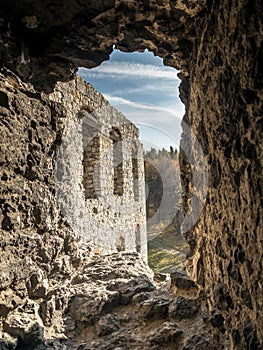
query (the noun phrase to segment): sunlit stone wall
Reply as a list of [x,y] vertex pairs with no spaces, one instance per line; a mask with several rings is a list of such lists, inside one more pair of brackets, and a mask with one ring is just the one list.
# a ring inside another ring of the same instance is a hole
[[[138,138],[138,129],[120,113],[111,106],[91,85],[86,83],[78,76],[69,83],[58,83],[52,94],[37,93],[33,88],[23,83],[9,71],[0,76],[2,84],[0,93],[2,118],[1,123],[1,153],[3,193],[2,204],[4,209],[0,218],[3,231],[13,237],[18,231],[32,238],[60,231],[64,232],[73,231],[76,236],[95,245],[94,251],[99,254],[109,254],[119,251],[140,252],[147,261],[147,244],[146,229],[143,150]],[[133,167],[133,151],[134,143],[137,147],[136,159],[137,171],[135,175]],[[120,137],[117,141],[112,139],[113,127]],[[121,181],[114,179],[114,175],[119,174]]]
[[[139,251],[147,260],[147,244],[145,210],[144,177],[143,148],[138,139],[139,132],[137,128],[119,112],[110,105],[90,84],[86,84],[81,78],[79,77],[69,83],[58,83],[55,92],[48,96],[50,101],[63,105],[64,114],[58,118],[65,120],[62,135],[62,141],[57,156],[55,178],[57,199],[62,213],[76,234],[90,240],[97,245],[98,253],[107,254],[123,250],[128,252]],[[134,155],[133,150],[134,144],[138,145],[136,157],[138,167],[136,176],[134,175],[133,164]],[[139,193],[134,194],[135,187],[139,186]]]

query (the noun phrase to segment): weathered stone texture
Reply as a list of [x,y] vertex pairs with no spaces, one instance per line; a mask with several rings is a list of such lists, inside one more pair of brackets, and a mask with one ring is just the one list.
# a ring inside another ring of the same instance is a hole
[[194,26],[195,18],[205,7],[205,0],[185,1],[171,1],[167,0],[155,1],[117,1],[113,0],[101,1],[83,1],[67,0],[64,4],[53,1],[37,1],[23,0],[18,3],[13,0],[3,0],[0,5],[0,24],[1,32],[0,41],[8,44],[1,46],[1,54],[0,63],[7,67],[39,88],[51,91],[57,80],[68,80],[72,78],[78,67],[84,66],[90,68],[95,67],[108,58],[113,49],[113,45],[124,51],[130,52],[147,48],[163,58],[166,64],[174,65],[181,69],[187,74],[190,66],[190,57],[189,53],[192,47],[192,40],[196,38],[196,34]]
[[[231,349],[261,349],[263,345],[262,278],[262,195],[263,191],[262,166],[262,63],[263,59],[262,46],[262,4],[261,0],[219,1],[120,1],[86,2],[69,0],[57,6],[55,1],[36,2],[7,0],[0,3],[1,49],[1,64],[9,68],[26,81],[30,81],[39,89],[51,91],[57,80],[68,80],[73,76],[77,66],[93,67],[108,59],[113,44],[123,51],[143,50],[147,48],[164,58],[165,63],[181,69],[180,95],[186,106],[187,112],[184,120],[197,136],[205,154],[209,172],[207,201],[199,221],[186,235],[191,251],[189,270],[195,280],[204,290],[203,298],[211,313],[208,319],[218,339],[224,337],[230,341],[226,346]],[[39,98],[34,98],[33,108],[37,112],[28,114],[21,112],[32,96],[29,92],[19,93],[13,102],[5,92],[0,94],[1,105],[10,146],[5,152],[11,160],[12,174],[3,174],[2,180],[10,183],[10,192],[4,193],[8,198],[8,206],[4,207],[3,228],[5,232],[24,223],[23,233],[35,224],[38,234],[62,221],[50,201],[55,197],[49,184],[54,156],[54,146],[60,142],[61,135],[54,116],[63,113],[57,109],[52,115],[47,112],[47,105],[39,103]],[[191,160],[181,157],[182,180],[185,194],[183,205],[187,212],[193,189],[193,173],[189,165],[194,159],[195,169],[201,166],[190,140],[185,126],[181,148],[190,150]],[[35,255],[44,265],[50,258],[55,259],[61,248],[62,238],[57,237],[54,244],[45,246],[45,242],[50,242],[49,236],[44,234],[34,246]],[[28,238],[5,237],[4,246],[10,246],[8,265],[12,263],[17,253],[16,244],[21,244],[21,254],[28,255]],[[195,344],[208,348],[206,340],[195,335],[188,338],[184,349],[194,348]],[[0,281],[4,288],[12,283],[12,274],[7,270]],[[24,185],[31,202],[22,202],[17,195]],[[173,324],[164,325],[162,329],[170,329],[171,334],[178,333]],[[10,111],[14,107],[22,123],[17,123]],[[49,145],[43,146],[42,135],[48,131]],[[8,75],[12,86],[20,87],[15,77]],[[39,211],[40,196],[46,197],[44,207]],[[27,181],[34,181],[37,188],[27,187]],[[57,264],[57,270],[63,266],[67,275],[67,264]],[[2,312],[6,313],[11,304],[7,302]],[[33,125],[29,129],[24,126],[32,121]],[[91,349],[92,345],[85,344],[82,348]],[[29,143],[25,142],[25,137],[32,138]],[[46,155],[38,150],[44,147]],[[45,170],[37,172],[39,166]]]
[[[8,83],[11,76],[9,72],[4,88],[1,93],[8,100],[8,106],[2,108],[5,116],[2,120],[2,179],[6,189],[3,201],[2,229],[11,233],[20,230],[34,237],[35,231],[39,234],[48,232],[55,229],[59,220],[63,218],[74,234],[92,242],[97,246],[98,253],[112,253],[118,250],[133,251],[138,250],[147,260],[146,226],[144,188],[144,176],[142,147],[138,140],[138,129],[120,113],[113,108],[101,95],[79,77],[67,84],[60,83],[51,95],[41,95],[29,90],[25,85],[15,92],[14,87]],[[122,193],[114,193],[118,185],[114,183],[114,167],[122,170]],[[132,144],[137,143],[137,179],[133,175]],[[114,145],[110,133],[114,129],[119,130],[121,139]],[[139,197],[135,198],[134,182],[139,185]],[[90,163],[91,154],[95,156],[95,163]],[[119,156],[113,153],[116,146],[119,150]],[[5,78],[2,74],[3,83]],[[93,188],[92,197],[90,192]]]
[[[201,144],[205,153],[209,169],[209,180],[207,198],[207,203],[193,233],[195,243],[194,266],[193,271],[194,277],[207,293],[206,300],[210,310],[221,315],[222,323],[221,332],[226,329],[232,340],[234,349],[257,349],[262,346],[263,336],[262,330],[263,318],[262,259],[263,255],[263,209],[262,204],[263,176],[263,147],[262,120],[262,64],[262,9],[259,2],[248,3],[240,1],[235,3],[225,2],[214,2],[211,11],[204,17],[204,24],[199,27],[200,37],[195,46],[189,95],[190,105],[187,117],[188,122]],[[183,146],[185,150],[189,146],[184,142]]]

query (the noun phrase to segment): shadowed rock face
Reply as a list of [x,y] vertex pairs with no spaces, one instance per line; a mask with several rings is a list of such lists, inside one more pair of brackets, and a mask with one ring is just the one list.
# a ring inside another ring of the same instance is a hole
[[[0,59],[1,65],[7,67],[26,82],[30,82],[39,90],[51,91],[57,80],[65,81],[72,78],[78,66],[93,67],[108,59],[113,44],[123,51],[143,50],[147,48],[163,58],[165,63],[180,69],[182,82],[180,89],[181,97],[186,106],[185,122],[189,125],[201,144],[208,167],[208,189],[205,206],[197,224],[185,234],[192,251],[189,263],[189,271],[194,279],[204,291],[203,299],[210,312],[209,320],[217,337],[221,333],[229,337],[234,349],[261,349],[263,342],[262,287],[262,231],[263,155],[262,136],[263,130],[262,107],[262,36],[262,2],[258,0],[250,1],[144,1],[66,1],[59,3],[55,1],[36,2],[22,1],[0,1]],[[189,169],[189,161],[181,153],[181,165],[182,179],[185,195],[183,203],[185,212],[188,211],[193,189],[193,170]],[[190,154],[196,169],[202,173],[201,164],[184,125],[181,147]],[[53,129],[46,126],[54,143],[58,142],[53,114]],[[0,101],[4,111],[9,109],[6,94],[0,94]],[[6,289],[12,277],[6,272],[0,281]],[[12,221],[2,221],[3,232],[9,231]],[[10,256],[16,256],[17,250],[13,241]],[[24,161],[17,158],[18,170]],[[56,248],[55,244],[50,254],[55,256]],[[197,191],[206,191],[200,184]],[[2,311],[8,312],[8,302]],[[52,149],[46,156],[52,158]],[[3,207],[11,213],[12,207]],[[172,329],[173,334],[177,334],[176,328]],[[40,113],[45,114],[45,106]],[[44,228],[38,226],[39,233]],[[31,154],[39,151],[32,149]],[[12,87],[17,83],[13,80]]]
[[160,1],[138,1],[134,2],[122,1],[67,1],[63,2],[51,1],[40,1],[34,2],[27,0],[19,1],[1,1],[0,10],[1,42],[7,42],[6,46],[1,45],[1,63],[17,73],[22,78],[33,83],[36,87],[50,91],[57,80],[67,80],[71,79],[78,66],[93,67],[108,59],[114,44],[121,50],[130,52],[147,48],[165,59],[165,63],[187,71],[190,69],[190,57],[194,40],[196,36],[195,23],[198,17],[196,16],[205,6],[205,1],[197,0],[191,3],[182,1],[177,2],[164,0]]

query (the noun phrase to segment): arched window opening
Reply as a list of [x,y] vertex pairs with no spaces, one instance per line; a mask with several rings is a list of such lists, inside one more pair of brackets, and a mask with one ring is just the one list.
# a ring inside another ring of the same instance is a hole
[[123,174],[123,160],[122,141],[122,137],[120,132],[118,128],[113,128],[110,132],[110,139],[112,140],[113,144],[113,156],[114,176],[114,180],[113,191],[114,195],[122,196],[124,191],[124,186],[123,188],[124,183]]
[[139,179],[138,160],[138,148],[136,143],[134,142],[133,141],[131,145],[132,159],[132,165],[133,183],[133,188],[134,200],[137,201],[139,200]]
[[88,141],[88,142],[84,149],[83,158],[83,183],[85,195],[85,199],[96,199],[100,190],[99,164],[100,154],[100,139],[98,134],[94,128],[90,127],[88,131],[89,135],[84,135],[84,140]]
[[[148,189],[146,199],[146,211],[149,265],[157,272],[169,273],[177,269],[183,268],[185,256],[188,252],[186,244],[180,232],[180,227],[177,216],[177,195],[180,191],[179,161],[177,147],[181,138],[181,120],[184,114],[184,107],[179,98],[179,89],[180,80],[175,69],[164,65],[163,59],[146,50],[142,52],[125,53],[115,48],[111,55],[110,60],[93,69],[80,69],[80,75],[102,93],[111,104],[140,129],[140,141],[144,146],[145,166],[145,171],[143,175],[143,166],[140,153],[141,149],[135,138],[131,141],[136,142],[127,148],[123,146],[123,155],[125,160],[129,158],[128,176],[126,180],[126,163],[123,162],[124,169],[122,174],[122,155],[118,157],[118,151],[115,147],[118,143],[118,135],[112,136],[117,132],[112,130],[111,141],[114,145],[114,194],[122,194],[126,189],[126,182],[130,200],[135,203],[134,208],[138,208],[144,194],[142,182],[144,178]],[[145,248],[144,231],[146,227],[143,221],[136,218],[134,230],[136,250],[143,252]],[[123,190],[123,175],[125,175],[125,181]],[[128,136],[133,138],[133,133]],[[126,154],[127,149],[131,154]]]
[[138,222],[136,225],[135,231],[136,229],[135,234],[136,251],[139,253],[141,253],[141,234],[140,225]]
[[120,252],[125,251],[125,239],[123,235],[120,235],[118,240],[117,243],[117,251]]

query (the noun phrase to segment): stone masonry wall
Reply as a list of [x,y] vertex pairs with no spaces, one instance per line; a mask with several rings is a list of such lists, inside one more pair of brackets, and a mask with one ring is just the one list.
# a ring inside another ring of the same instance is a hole
[[[140,252],[147,260],[147,245],[145,207],[143,150],[138,138],[138,129],[119,112],[109,105],[105,99],[88,84],[78,77],[73,81],[69,83],[58,83],[55,91],[47,98],[57,104],[63,106],[63,114],[59,119],[65,119],[65,126],[63,131],[62,140],[56,160],[56,185],[57,197],[62,213],[76,234],[96,244],[100,253],[112,253],[118,250],[124,250],[128,252],[136,251],[136,247],[141,246]],[[137,177],[133,173],[133,161],[132,146],[135,142],[137,146]],[[134,183],[139,185],[139,197],[135,198]]]
[[[1,109],[2,113],[1,126],[2,143],[1,147],[2,159],[1,178],[5,185],[2,207],[1,226],[4,231],[12,232],[23,230],[23,233],[33,237],[36,232],[41,234],[56,229],[61,221],[77,236],[95,244],[95,250],[100,254],[107,254],[122,250],[133,252],[138,250],[147,260],[147,246],[145,214],[143,151],[138,139],[138,129],[120,113],[110,106],[108,102],[88,84],[78,77],[68,84],[59,83],[53,94],[48,95],[36,93],[18,80],[8,71],[7,76],[1,75],[3,86],[1,90]],[[123,184],[123,195],[114,195],[114,173],[113,142],[109,136],[113,126],[120,131],[123,140],[117,143],[123,157],[114,161],[122,166]],[[133,177],[132,145],[135,141],[138,147],[138,178]],[[86,163],[89,156],[96,154],[96,164],[88,164],[89,172]],[[139,198],[135,198],[133,189],[135,181],[139,187]],[[94,188],[92,196],[88,195],[89,186]],[[88,156],[84,158],[85,148]]]
[[[68,85],[60,84],[57,90],[50,96],[35,91],[33,87],[23,83],[10,71],[3,69],[0,73],[0,166],[1,189],[0,240],[0,350],[14,349],[78,349],[83,339],[79,334],[85,329],[86,339],[90,342],[90,327],[112,308],[131,302],[133,294],[154,290],[151,280],[152,274],[141,257],[147,258],[144,241],[144,197],[134,200],[131,144],[136,143],[138,151],[138,176],[143,181],[143,162],[141,146],[138,142],[138,129],[109,105],[93,88],[78,77]],[[86,199],[83,181],[84,157],[85,132],[95,131],[95,123],[101,122],[95,136],[99,136],[98,149],[102,152],[99,182],[100,191],[96,192],[97,198]],[[123,196],[113,196],[113,145],[109,135],[113,124],[119,129],[123,140]],[[127,250],[108,256],[100,256],[101,253],[110,253],[118,250]],[[125,214],[126,205],[129,212],[129,225]],[[89,114],[92,125],[84,123]],[[106,204],[102,196],[106,196],[109,200]],[[95,236],[101,228],[101,237]],[[138,230],[139,219],[143,222]],[[102,243],[105,251],[98,247]],[[97,245],[87,240],[96,241]],[[121,217],[117,214],[122,210]],[[80,213],[84,214],[81,221]]]

